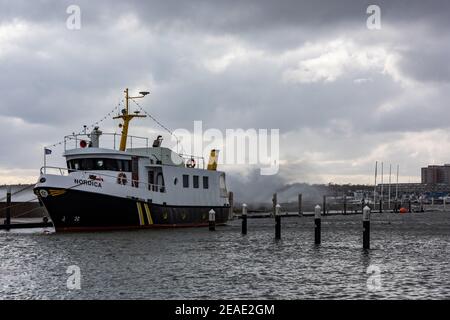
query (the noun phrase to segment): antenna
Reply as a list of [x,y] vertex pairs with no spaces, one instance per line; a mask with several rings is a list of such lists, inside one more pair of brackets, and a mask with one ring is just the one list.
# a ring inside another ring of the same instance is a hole
[[113,118],[116,119],[122,119],[124,124],[120,124],[119,127],[122,128],[122,131],[119,151],[125,151],[126,147],[128,133],[129,123],[132,119],[138,117],[143,118],[147,115],[139,115],[140,111],[135,111],[134,114],[129,112],[129,100],[132,99],[132,100],[142,98],[143,98],[150,93],[146,91],[141,91],[139,96],[135,96],[133,97],[129,96],[129,90],[127,87],[125,91],[125,109],[122,110],[122,115],[119,115]]

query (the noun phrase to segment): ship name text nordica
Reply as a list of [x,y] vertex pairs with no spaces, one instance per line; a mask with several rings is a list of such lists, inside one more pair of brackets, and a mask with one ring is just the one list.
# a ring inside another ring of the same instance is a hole
[[93,186],[98,188],[102,188],[102,184],[101,183],[97,181],[87,180],[78,179],[74,179],[74,183],[78,185],[84,185]]

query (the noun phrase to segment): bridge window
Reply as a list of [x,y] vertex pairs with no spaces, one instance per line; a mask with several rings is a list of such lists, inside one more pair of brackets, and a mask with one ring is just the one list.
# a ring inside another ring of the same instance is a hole
[[193,177],[193,187],[198,189],[199,187],[199,176],[195,175]]
[[103,165],[105,164],[103,159],[99,159],[97,160],[96,161],[96,168],[103,170],[104,170],[105,166]]
[[203,189],[208,189],[209,187],[209,177],[205,176],[203,176]]
[[183,175],[183,186],[184,188],[188,188],[189,186],[189,175]]
[[84,171],[93,170],[101,170],[116,171],[131,172],[131,161],[129,160],[112,159],[102,158],[87,158],[85,159],[75,159],[67,161],[67,165],[69,170],[80,170]]

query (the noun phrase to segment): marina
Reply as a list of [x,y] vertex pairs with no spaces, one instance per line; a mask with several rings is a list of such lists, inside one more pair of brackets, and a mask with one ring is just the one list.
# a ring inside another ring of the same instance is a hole
[[[341,306],[344,315],[387,314],[393,300],[450,300],[450,124],[445,116],[448,112],[450,73],[448,66],[450,1],[393,0],[370,4],[355,0],[248,1],[160,0],[106,1],[0,1],[0,127],[2,131],[0,159],[0,308],[5,315],[10,302],[13,315],[24,309],[39,314],[38,308],[19,305],[16,300],[39,300],[39,306],[50,300],[44,316],[60,302],[66,310],[85,313],[82,300],[95,300],[104,319],[107,311],[126,316],[139,308],[152,319],[226,319],[231,318],[286,319],[310,314],[319,318],[324,310],[336,317]],[[412,302],[399,311],[416,313]],[[362,314],[349,304],[362,305]],[[134,299],[132,308],[124,305]]]
[[[322,217],[322,242],[319,247],[314,244],[314,222],[312,217],[291,217],[282,219],[282,238],[278,242],[274,238],[274,219],[249,219],[247,236],[241,235],[241,220],[234,220],[212,232],[205,228],[105,232],[74,234],[47,233],[44,229],[28,229],[0,232],[0,245],[2,272],[0,276],[0,298],[19,299],[246,299],[250,296],[254,299],[449,299],[450,295],[449,265],[447,259],[450,237],[449,212],[400,214],[371,214],[371,249],[369,253],[362,249],[362,216],[338,216]],[[81,290],[67,290],[67,267],[75,264],[80,267],[82,277]],[[373,290],[368,290],[368,268],[371,264],[380,268],[381,285]]]

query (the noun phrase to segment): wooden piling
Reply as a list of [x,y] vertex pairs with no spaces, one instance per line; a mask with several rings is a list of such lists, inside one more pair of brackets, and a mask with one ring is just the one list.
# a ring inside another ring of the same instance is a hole
[[215,225],[216,227],[215,218],[215,212],[212,208],[209,212],[209,230],[211,231],[215,231]]
[[281,216],[280,209],[281,207],[278,203],[275,208],[276,212],[275,210],[275,239],[279,240],[280,238],[281,240]]
[[6,218],[4,222],[7,228],[8,231],[11,224],[11,186],[8,186],[7,189],[6,207]]
[[302,206],[302,196],[301,192],[298,196],[298,212],[299,216],[302,216],[303,215]]
[[276,205],[278,204],[277,199],[277,193],[274,193],[273,196],[272,200],[273,206],[272,215],[275,216],[276,212]]
[[229,220],[232,220],[234,217],[234,196],[233,192],[230,191],[228,195],[230,208],[229,209]]
[[367,206],[365,206],[363,212],[363,249],[370,249],[370,208]]
[[315,244],[318,245],[321,243],[321,207],[318,205],[316,205],[315,210],[315,217],[314,221],[315,227]]
[[343,198],[343,214],[346,215],[347,213],[347,202],[346,195],[344,195]]
[[242,234],[245,235],[247,234],[247,205],[244,203],[242,206]]

